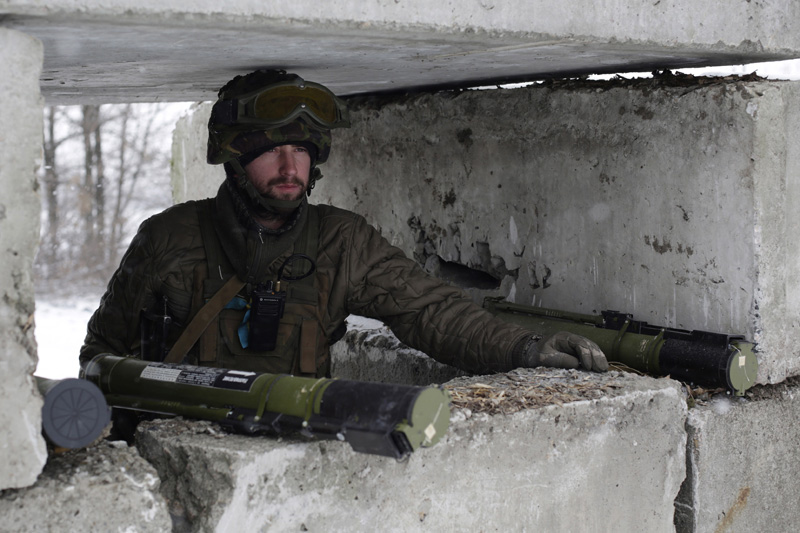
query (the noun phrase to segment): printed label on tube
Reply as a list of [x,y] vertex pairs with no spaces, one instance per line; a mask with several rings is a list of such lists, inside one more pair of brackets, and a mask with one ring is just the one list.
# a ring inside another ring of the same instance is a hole
[[154,362],[147,365],[140,374],[140,378],[172,383],[245,391],[249,391],[258,374],[254,372],[221,369],[217,368],[180,365],[170,365]]

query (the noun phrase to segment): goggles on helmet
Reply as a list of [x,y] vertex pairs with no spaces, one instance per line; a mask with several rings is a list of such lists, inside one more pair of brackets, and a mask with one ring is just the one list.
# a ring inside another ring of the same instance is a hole
[[271,127],[281,126],[291,122],[300,115],[305,115],[315,124],[325,129],[349,126],[346,107],[330,90],[319,84],[298,79],[292,81],[280,82],[239,97],[218,101],[212,109],[211,123],[219,125],[229,125],[248,124]]

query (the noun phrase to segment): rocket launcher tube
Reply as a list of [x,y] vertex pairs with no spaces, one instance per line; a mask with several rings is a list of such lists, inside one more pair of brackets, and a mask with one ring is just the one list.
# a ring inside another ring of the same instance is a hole
[[604,311],[599,315],[590,315],[516,304],[488,297],[484,302],[484,307],[494,314],[510,322],[519,324],[543,335],[549,335],[562,331],[568,331],[585,337],[595,342],[603,351],[609,362],[619,362],[639,371],[654,375],[669,376],[679,380],[717,387],[726,387],[740,397],[755,384],[758,366],[753,343],[746,341],[742,336],[700,331],[691,331],[649,325],[645,322],[633,320],[631,315],[614,311]]
[[92,359],[85,369],[85,378],[99,386],[110,406],[214,421],[241,432],[281,434],[297,432],[312,438],[346,440],[355,451],[393,457],[400,459],[419,448],[433,446],[446,433],[449,423],[449,395],[439,388],[327,379],[317,379],[214,368],[143,361],[135,358],[101,354]]

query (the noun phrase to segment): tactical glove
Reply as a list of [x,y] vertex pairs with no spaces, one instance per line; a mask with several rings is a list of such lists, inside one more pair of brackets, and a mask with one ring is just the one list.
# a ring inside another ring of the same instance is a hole
[[522,349],[514,354],[513,362],[516,367],[535,367],[540,366],[558,368],[574,369],[579,367],[589,370],[600,372],[608,370],[608,363],[606,357],[598,346],[587,338],[568,332],[563,331],[537,340],[535,337],[531,337]]

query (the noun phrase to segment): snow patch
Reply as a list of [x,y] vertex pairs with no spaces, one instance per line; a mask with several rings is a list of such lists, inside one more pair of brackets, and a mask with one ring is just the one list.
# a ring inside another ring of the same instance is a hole
[[86,335],[88,321],[96,308],[100,299],[100,295],[96,297],[89,296],[71,301],[54,301],[37,299],[35,315],[35,335],[37,340],[39,361],[35,372],[37,376],[53,379],[78,378],[79,369],[79,353]]

